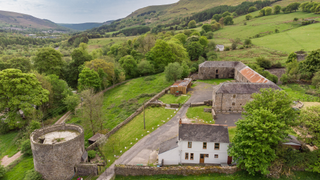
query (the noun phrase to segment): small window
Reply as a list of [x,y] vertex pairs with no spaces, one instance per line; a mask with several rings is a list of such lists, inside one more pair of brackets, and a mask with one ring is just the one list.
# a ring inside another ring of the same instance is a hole
[[190,160],[193,160],[194,158],[194,154],[192,153],[190,153]]
[[208,158],[209,156],[209,154],[205,154],[205,157]]
[[215,150],[219,150],[220,146],[220,144],[219,143],[215,143],[214,148]]
[[186,153],[185,154],[185,159],[188,160],[189,159],[188,156],[190,154]]
[[219,70],[217,68],[216,73],[219,73]]
[[233,95],[233,98],[236,98],[236,95]]
[[216,154],[215,153],[214,158],[218,158],[218,154]]
[[233,101],[232,106],[235,106],[235,103]]
[[188,148],[192,148],[192,142],[188,142]]
[[205,142],[203,142],[203,149],[207,149],[207,143]]

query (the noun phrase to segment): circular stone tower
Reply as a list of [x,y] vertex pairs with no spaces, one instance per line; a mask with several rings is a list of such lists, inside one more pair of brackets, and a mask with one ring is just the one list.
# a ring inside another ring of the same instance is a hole
[[75,172],[75,165],[81,163],[81,157],[85,151],[84,144],[84,131],[82,127],[76,125],[68,124],[57,124],[59,125],[54,125],[37,130],[32,133],[30,137],[33,156],[34,166],[35,170],[42,174],[46,180],[70,180],[73,176]]

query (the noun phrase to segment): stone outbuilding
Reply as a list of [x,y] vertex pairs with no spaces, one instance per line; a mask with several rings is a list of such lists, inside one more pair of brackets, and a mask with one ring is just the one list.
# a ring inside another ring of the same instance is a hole
[[187,94],[188,90],[191,86],[192,80],[191,78],[185,78],[184,80],[180,80],[175,82],[171,87],[170,85],[170,93],[172,94],[176,94],[178,91],[180,95],[181,94]]

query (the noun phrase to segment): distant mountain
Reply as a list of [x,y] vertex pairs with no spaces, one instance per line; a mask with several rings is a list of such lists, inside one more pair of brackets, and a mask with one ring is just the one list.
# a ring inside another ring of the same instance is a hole
[[88,23],[72,24],[67,24],[59,23],[58,25],[68,28],[75,30],[83,31],[86,30],[102,26],[103,25],[108,25],[112,23],[113,21],[112,19],[111,21],[107,21],[103,23]]
[[26,28],[45,29],[66,29],[56,24],[51,21],[45,19],[41,19],[34,17],[33,16],[19,13],[5,11],[1,11],[0,9],[0,27],[9,27]]

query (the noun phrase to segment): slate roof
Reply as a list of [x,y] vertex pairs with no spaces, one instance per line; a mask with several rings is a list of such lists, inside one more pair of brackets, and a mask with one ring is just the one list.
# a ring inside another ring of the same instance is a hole
[[215,125],[207,124],[192,124],[182,123],[179,127],[179,139],[185,141],[193,141],[208,142],[229,143],[229,138],[228,129],[226,125],[221,125],[213,124]]
[[273,83],[222,83],[218,89],[216,90],[216,94],[250,94],[260,92],[260,89],[265,88],[272,88],[276,90],[280,90],[282,89],[275,84]]
[[289,135],[289,137],[285,139],[285,143],[294,143],[300,145],[302,144],[297,140],[297,138],[295,136],[291,135]]
[[170,139],[166,141],[165,141],[160,144],[159,154],[163,153],[170,150],[178,147],[178,143],[176,142],[178,142],[177,137],[175,137]]
[[185,78],[184,80],[180,80],[175,82],[171,87],[187,87],[190,83],[192,80],[191,78]]
[[198,66],[201,67],[234,67],[240,62],[234,61],[206,61],[202,63]]
[[87,140],[91,142],[96,142],[102,135],[103,137],[103,134],[97,133],[89,139]]

